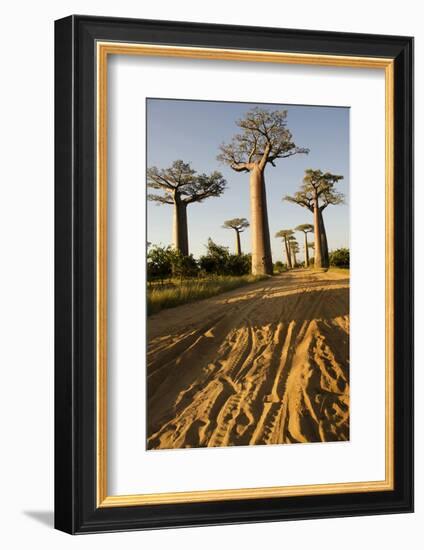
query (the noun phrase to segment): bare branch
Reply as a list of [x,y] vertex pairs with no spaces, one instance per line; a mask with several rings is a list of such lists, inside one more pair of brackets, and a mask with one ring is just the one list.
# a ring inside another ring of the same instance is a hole
[[262,171],[264,169],[266,164],[268,160],[271,149],[272,148],[270,143],[267,143],[265,147],[265,149],[262,155],[261,159],[259,163],[259,167]]
[[307,169],[302,184],[299,191],[292,196],[287,196],[282,199],[307,208],[313,212],[316,200],[319,208],[322,212],[329,204],[336,205],[344,203],[344,195],[335,189],[335,184],[339,181],[343,179],[344,176],[332,174],[329,171],[324,173],[320,170]]
[[228,165],[236,171],[252,170],[255,164],[263,170],[268,162],[274,166],[277,159],[284,158],[298,154],[306,154],[309,150],[305,148],[297,147],[290,131],[287,127],[287,111],[272,110],[256,107],[246,113],[245,117],[236,123],[242,129],[242,133],[235,135],[230,143],[221,145],[218,160]]
[[188,204],[195,202],[200,202],[209,197],[215,197],[221,195],[224,191],[227,183],[220,172],[215,171],[209,175],[201,174],[197,176],[194,182],[181,189],[181,196],[184,202]]
[[227,183],[220,172],[215,171],[209,175],[203,174],[197,174],[195,170],[191,168],[190,164],[179,160],[173,163],[169,168],[159,170],[158,168],[152,167],[147,170],[147,184],[150,188],[162,190],[164,194],[160,195],[155,194],[148,195],[148,199],[163,204],[172,204],[179,200],[187,204],[195,202],[200,202],[209,197],[218,196],[224,191]]
[[303,194],[302,192],[298,192],[293,196],[289,196],[287,195],[282,199],[288,202],[294,203],[306,208],[312,212],[313,212],[314,207],[313,202],[313,198],[307,194]]
[[164,196],[153,194],[148,194],[147,197],[148,200],[163,204],[172,204],[175,202],[174,201],[171,196]]

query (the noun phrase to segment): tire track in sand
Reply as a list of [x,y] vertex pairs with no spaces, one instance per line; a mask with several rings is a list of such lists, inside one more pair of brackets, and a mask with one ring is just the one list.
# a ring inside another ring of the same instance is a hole
[[147,395],[148,401],[148,449],[286,443],[345,440],[349,437],[349,279],[339,272],[318,273],[298,270],[210,299],[161,312],[149,318],[148,367]]

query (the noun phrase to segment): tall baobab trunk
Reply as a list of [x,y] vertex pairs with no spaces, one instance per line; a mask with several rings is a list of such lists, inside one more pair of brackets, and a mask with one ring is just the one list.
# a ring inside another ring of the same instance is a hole
[[188,240],[187,217],[187,204],[176,197],[174,201],[173,226],[173,243],[175,249],[180,251],[184,256],[188,256],[189,252]]
[[294,249],[292,249],[293,261],[293,266],[296,267],[297,265],[297,261],[296,254]]
[[252,251],[252,274],[263,274],[272,275],[272,260],[268,219],[265,184],[263,170],[256,164],[250,171],[250,187],[251,219]]
[[322,235],[321,237],[322,226],[321,222],[322,218],[321,212],[318,205],[318,197],[316,196],[314,200],[314,223],[315,245],[315,255],[314,264],[315,268],[319,268],[326,267],[323,265],[322,246]]
[[240,234],[239,230],[235,229],[236,237],[236,255],[239,256],[241,255],[241,247]]
[[308,268],[309,266],[309,257],[308,244],[307,233],[305,230],[304,234],[304,238],[305,242],[304,241],[305,251],[305,267]]
[[286,236],[284,239],[286,256],[287,260],[287,264],[289,269],[292,269],[293,266],[292,265],[291,256],[288,243]]
[[329,267],[329,256],[327,239],[322,212],[321,208],[320,210],[319,208],[319,219],[320,227],[321,241],[322,267]]

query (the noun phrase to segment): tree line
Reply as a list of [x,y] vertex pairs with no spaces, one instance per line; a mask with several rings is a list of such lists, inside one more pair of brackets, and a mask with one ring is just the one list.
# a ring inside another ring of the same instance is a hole
[[[287,262],[287,266],[290,270],[298,265],[296,255],[299,251],[299,246],[295,236],[294,235],[294,231],[290,229],[284,229],[277,232],[275,236],[277,238],[281,238],[284,244],[284,250]],[[307,234],[314,231],[314,226],[310,224],[301,224],[294,229],[304,234],[305,265],[306,268],[310,266],[309,249],[313,243],[309,243]]]
[[[223,227],[234,230],[236,239],[236,256],[242,256],[240,235],[247,227],[251,227],[251,272],[255,275],[271,275],[273,271],[266,196],[265,171],[268,166],[274,167],[277,161],[299,154],[309,154],[309,149],[297,146],[287,125],[287,110],[271,110],[255,107],[236,123],[241,131],[235,135],[230,143],[221,145],[217,160],[231,167],[234,171],[249,173],[250,201],[250,222],[244,218],[236,218],[225,221]],[[187,161],[177,160],[168,168],[149,167],[147,171],[147,186],[161,193],[148,194],[148,199],[159,204],[173,205],[173,250],[183,257],[190,257],[188,236],[187,209],[189,204],[222,195],[227,187],[227,182],[220,171],[208,174],[196,172]],[[312,212],[313,224],[301,224],[294,229],[304,233],[305,258],[306,267],[310,266],[308,234],[314,232],[314,268],[329,268],[330,258],[323,213],[328,206],[343,204],[344,196],[335,187],[344,176],[309,168],[305,173],[299,190],[292,196],[286,195],[283,200],[296,204]],[[296,267],[299,245],[292,230],[281,230],[275,236],[283,240],[288,268]]]
[[163,283],[166,279],[175,278],[183,279],[201,276],[232,276],[237,277],[250,274],[251,268],[251,254],[244,254],[240,251],[235,254],[230,254],[228,247],[217,244],[209,237],[206,247],[205,253],[197,261],[191,254],[187,255],[182,254],[181,251],[169,246],[166,247],[157,245],[149,246],[147,257],[147,277],[148,281],[160,281]]

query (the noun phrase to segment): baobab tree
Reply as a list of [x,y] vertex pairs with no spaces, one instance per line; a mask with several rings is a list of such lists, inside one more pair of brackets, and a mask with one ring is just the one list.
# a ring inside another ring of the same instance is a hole
[[214,171],[210,175],[198,174],[188,163],[178,160],[172,163],[171,168],[159,169],[154,166],[147,169],[147,187],[158,190],[164,194],[149,194],[147,199],[159,203],[173,205],[173,245],[176,250],[180,251],[182,255],[188,256],[189,252],[187,220],[187,205],[196,202],[201,202],[207,198],[221,196],[226,186],[226,181],[220,172]]
[[293,267],[297,267],[297,261],[296,254],[299,253],[299,246],[297,241],[295,237],[293,236],[288,239],[289,241],[289,247],[292,257],[292,261]]
[[241,250],[240,233],[244,232],[244,231],[250,224],[246,218],[236,218],[229,220],[225,221],[223,227],[227,229],[233,229],[236,234],[236,255],[241,255]]
[[[315,243],[313,242],[308,242],[308,249],[309,247],[312,251],[313,254],[315,247]],[[311,259],[311,256],[309,260],[310,262],[310,264],[312,260],[315,260],[313,255]]]
[[308,149],[297,147],[290,131],[287,127],[287,110],[270,110],[256,107],[247,112],[245,116],[236,123],[242,132],[235,135],[231,143],[221,145],[218,160],[227,164],[234,170],[238,172],[250,172],[251,233],[252,243],[252,274],[272,274],[273,269],[267,209],[266,192],[264,173],[267,165],[275,166],[277,160],[301,153],[307,153]]
[[313,225],[309,224],[301,224],[294,229],[297,231],[299,231],[304,233],[304,237],[305,259],[305,267],[307,268],[309,267],[309,263],[308,236],[307,238],[308,233],[313,232],[314,228]]
[[276,238],[282,238],[284,243],[286,256],[287,260],[287,265],[289,269],[292,269],[291,253],[290,251],[289,244],[289,240],[292,236],[293,238],[294,233],[292,230],[288,229],[286,230],[282,230],[278,231],[275,235]]
[[322,211],[329,205],[337,205],[343,203],[344,199],[344,195],[336,191],[334,187],[339,180],[343,179],[343,175],[337,175],[319,170],[307,169],[302,184],[299,191],[292,196],[287,196],[283,199],[297,204],[308,209],[313,213],[314,219],[315,247],[315,257],[314,264],[316,268],[329,268],[329,257],[327,240]]

